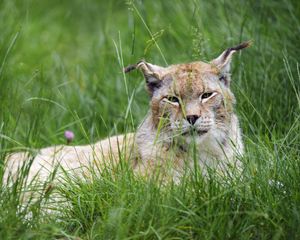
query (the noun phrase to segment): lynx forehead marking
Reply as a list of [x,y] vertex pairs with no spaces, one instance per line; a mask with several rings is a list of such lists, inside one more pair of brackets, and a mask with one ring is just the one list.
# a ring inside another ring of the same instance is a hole
[[194,62],[196,63],[181,64],[172,66],[168,74],[172,75],[173,81],[173,88],[175,95],[182,97],[189,97],[191,98],[199,96],[205,89],[206,85],[204,80],[207,75],[218,75],[219,71],[216,67],[210,64],[202,62]]

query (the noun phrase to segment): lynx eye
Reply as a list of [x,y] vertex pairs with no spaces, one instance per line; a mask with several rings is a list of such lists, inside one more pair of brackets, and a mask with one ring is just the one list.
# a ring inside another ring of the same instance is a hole
[[213,92],[205,92],[207,93],[203,93],[201,96],[201,99],[206,99],[212,96],[213,94]]
[[164,102],[169,104],[173,106],[180,107],[182,103],[182,100],[180,99],[181,98],[174,95],[167,95],[161,100]]
[[180,103],[179,98],[178,98],[175,96],[167,96],[166,98],[169,102],[174,103],[178,103],[179,104]]

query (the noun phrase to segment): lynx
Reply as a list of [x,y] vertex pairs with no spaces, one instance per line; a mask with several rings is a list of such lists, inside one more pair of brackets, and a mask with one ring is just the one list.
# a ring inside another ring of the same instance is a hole
[[207,63],[200,61],[163,67],[149,63],[145,61],[141,61],[124,69],[126,73],[136,69],[140,70],[143,74],[146,82],[146,86],[151,99],[149,112],[138,128],[137,132],[113,137],[98,142],[94,144],[83,146],[68,146],[62,145],[40,149],[37,154],[30,154],[25,152],[12,154],[8,159],[5,175],[5,179],[15,176],[22,163],[31,157],[33,161],[29,173],[30,180],[36,177],[44,181],[58,164],[65,170],[69,170],[76,173],[87,174],[89,167],[108,165],[119,162],[120,158],[129,160],[129,164],[135,171],[147,176],[151,175],[158,171],[164,172],[167,166],[171,166],[172,171],[167,173],[176,179],[186,167],[196,163],[203,169],[203,175],[208,167],[224,171],[230,166],[241,166],[237,158],[243,154],[243,144],[238,119],[234,112],[235,98],[230,88],[230,62],[234,53],[249,46],[251,42],[246,42],[234,47],[227,49],[218,57]]

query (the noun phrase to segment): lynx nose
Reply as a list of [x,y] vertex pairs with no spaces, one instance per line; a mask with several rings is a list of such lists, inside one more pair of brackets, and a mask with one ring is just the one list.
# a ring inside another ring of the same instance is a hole
[[198,115],[190,115],[186,116],[187,121],[192,125],[194,125],[197,120],[199,117]]

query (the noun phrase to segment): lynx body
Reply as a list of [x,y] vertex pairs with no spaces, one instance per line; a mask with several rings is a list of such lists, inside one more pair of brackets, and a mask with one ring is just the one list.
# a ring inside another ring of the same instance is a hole
[[[136,171],[145,175],[151,175],[159,169],[164,171],[169,165],[172,169],[171,173],[176,179],[186,167],[196,163],[199,164],[205,174],[207,168],[211,167],[223,171],[230,166],[240,166],[238,159],[243,153],[243,144],[238,119],[234,112],[235,98],[230,89],[230,65],[232,54],[239,50],[249,46],[249,42],[247,42],[226,50],[217,58],[208,63],[199,61],[185,64],[180,64],[162,67],[142,61],[125,69],[125,73],[137,69],[142,71],[151,100],[149,113],[139,127],[136,133],[113,137],[90,145],[82,146],[55,146],[42,149],[33,157],[33,162],[28,177],[32,179],[37,176],[41,180],[45,180],[58,164],[65,170],[75,171],[77,173],[85,174],[88,167],[108,165],[112,162],[119,162],[121,154]],[[29,155],[23,152],[13,154],[8,158],[6,171],[4,177],[15,176],[24,161],[28,161]]]

